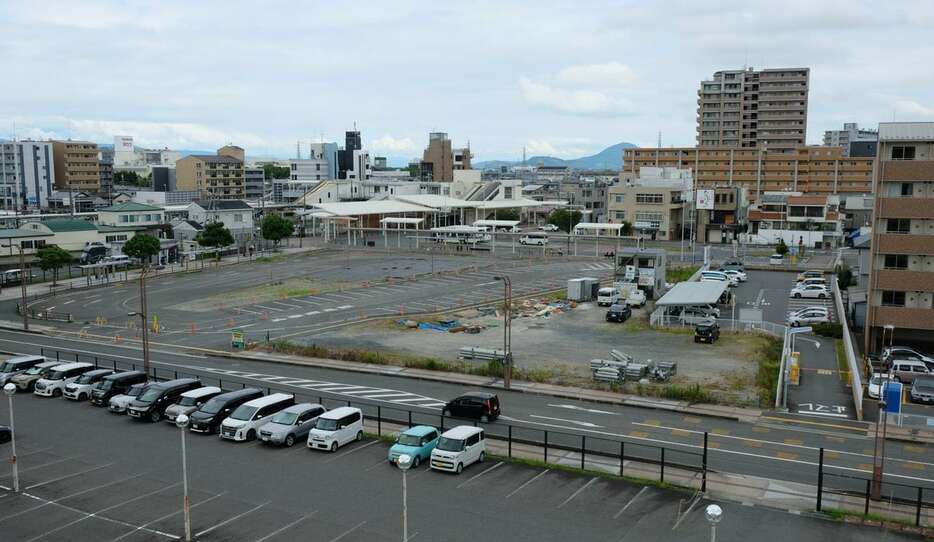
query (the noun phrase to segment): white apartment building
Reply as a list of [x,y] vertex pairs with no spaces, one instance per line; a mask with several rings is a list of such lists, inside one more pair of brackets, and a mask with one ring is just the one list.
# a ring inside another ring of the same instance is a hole
[[48,208],[48,198],[54,188],[54,165],[52,145],[50,142],[31,141],[13,141],[0,144],[0,208],[5,210],[44,209]]
[[859,128],[858,123],[844,123],[843,130],[825,130],[823,138],[823,145],[828,146],[843,147],[843,156],[849,156],[850,145],[851,143],[863,141],[868,142],[874,142],[878,140],[878,130],[865,129]]

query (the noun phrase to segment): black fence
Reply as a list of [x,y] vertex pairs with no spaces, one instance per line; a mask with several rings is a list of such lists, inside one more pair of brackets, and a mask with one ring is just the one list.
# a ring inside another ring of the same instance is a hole
[[[705,432],[702,451],[690,451],[643,442],[636,439],[615,439],[604,435],[576,433],[541,428],[521,423],[505,423],[498,421],[487,423],[473,422],[473,426],[482,426],[487,438],[504,442],[508,458],[518,457],[534,459],[529,453],[541,453],[540,460],[547,464],[573,465],[585,469],[599,464],[600,470],[609,471],[607,464],[616,464],[613,474],[626,477],[625,462],[633,462],[657,468],[659,482],[665,482],[666,470],[669,471],[669,482],[677,483],[670,475],[672,469],[690,473],[693,480],[699,479],[699,491],[706,491],[707,477],[707,436]],[[293,394],[297,401],[318,403],[330,409],[339,406],[353,406],[361,409],[366,419],[376,423],[378,436],[383,436],[383,424],[409,427],[416,425],[430,425],[444,430],[464,423],[463,419],[447,416],[435,409],[415,406],[385,404],[374,400],[358,399],[348,400],[337,393],[311,390],[270,382],[262,386],[238,377],[207,372],[152,366],[149,373],[152,380],[161,381],[179,378],[196,378],[206,385],[215,385],[225,390],[233,390],[251,387]],[[109,368],[116,371],[129,370],[143,370],[143,364],[101,356],[44,348],[40,348],[40,355],[63,362],[89,362],[100,368]],[[644,472],[639,471],[639,477],[645,478]],[[579,458],[568,456],[579,453]]]
[[[71,313],[62,312],[58,312],[50,310],[39,310],[37,311],[27,306],[28,317],[32,319],[67,322],[73,322],[73,317]],[[17,303],[17,314],[22,315],[23,312],[21,303]]]

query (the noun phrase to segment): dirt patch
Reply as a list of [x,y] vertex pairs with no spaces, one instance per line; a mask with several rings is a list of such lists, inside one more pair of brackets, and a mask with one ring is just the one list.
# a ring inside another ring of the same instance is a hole
[[173,309],[196,312],[204,312],[273,301],[339,291],[358,285],[354,283],[337,281],[322,281],[304,277],[295,277],[288,279],[231,291],[204,298],[184,302],[167,307]]

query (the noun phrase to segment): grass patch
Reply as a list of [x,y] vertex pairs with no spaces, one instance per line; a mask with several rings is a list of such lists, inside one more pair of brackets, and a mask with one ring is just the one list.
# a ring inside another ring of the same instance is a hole
[[835,346],[836,356],[840,381],[849,382],[849,367],[846,355],[844,343],[842,339],[835,339]]
[[699,266],[686,266],[688,267],[668,268],[666,270],[666,282],[674,283],[677,282],[682,282],[688,280],[699,268]]
[[776,389],[778,383],[783,341],[773,337],[765,337],[763,341],[753,354],[754,358],[758,365],[755,381],[759,392],[759,406],[765,408],[774,405]]
[[685,401],[692,403],[716,403],[716,398],[705,389],[701,388],[700,384],[696,384],[685,386],[676,384],[658,385],[646,385],[641,383],[636,385],[636,391],[638,395],[645,396],[658,397],[672,400]]
[[876,513],[864,514],[860,512],[844,510],[840,509],[823,507],[820,513],[830,519],[838,521],[842,521],[846,518],[858,518],[865,521],[872,521],[881,523],[896,524],[912,527],[916,527],[913,521],[904,519],[887,517]]
[[824,324],[817,324],[813,325],[813,332],[818,335],[839,339],[842,339],[842,328],[841,324],[833,323],[828,323]]
[[280,261],[284,259],[284,256],[280,255],[274,256],[263,256],[255,258],[254,262],[261,263],[272,263]]

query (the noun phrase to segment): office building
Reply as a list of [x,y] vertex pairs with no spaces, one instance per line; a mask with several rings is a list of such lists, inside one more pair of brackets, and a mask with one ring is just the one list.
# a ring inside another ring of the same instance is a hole
[[0,208],[7,210],[48,209],[48,197],[52,194],[55,175],[52,144],[48,142],[30,141],[12,141],[0,143]]
[[106,198],[111,197],[113,192],[114,155],[114,151],[110,149],[100,149],[98,156],[98,161],[100,181],[100,193]]
[[289,180],[301,183],[311,183],[323,180],[337,179],[342,172],[343,178],[347,178],[347,171],[353,170],[353,152],[351,152],[349,161],[345,163],[346,169],[339,171],[340,159],[344,151],[338,150],[337,143],[311,143],[309,150],[308,158],[294,159],[289,161],[290,176]]
[[423,172],[422,177],[435,182],[452,182],[454,178],[454,170],[471,170],[471,153],[469,147],[453,149],[452,143],[447,134],[442,132],[429,133],[429,144],[423,153],[423,157],[420,166]]
[[775,152],[759,149],[710,147],[656,148],[633,148],[624,150],[624,169],[620,174],[621,183],[635,179],[640,168],[649,167],[692,169],[697,188],[735,185],[744,187],[751,201],[756,201],[763,192],[799,192],[806,195],[824,195],[833,194],[852,195],[869,194],[872,190],[872,172],[874,157],[844,157],[840,147],[800,146],[789,152]]
[[345,132],[345,147],[338,152],[338,179],[347,179],[347,172],[354,168],[354,152],[362,149],[362,139],[359,131],[354,130]]
[[175,167],[165,166],[152,166],[151,170],[153,191],[160,192],[168,192],[176,190],[177,186],[176,173]]
[[607,221],[611,223],[630,223],[633,227],[633,233],[654,240],[676,240],[690,237],[689,206],[693,181],[690,170],[665,169],[650,167],[641,170],[638,178],[630,183],[620,183],[609,187],[607,195]]
[[[879,124],[878,151],[874,182],[875,201],[872,230],[865,338],[865,352],[878,352],[883,345],[883,333],[886,343],[917,345],[930,348],[934,335],[934,225],[934,122],[895,122]],[[889,337],[885,326],[891,326],[893,338]]]
[[185,191],[199,190],[205,199],[241,199],[245,197],[244,152],[242,148],[234,146],[225,146],[218,150],[216,155],[191,155],[176,161],[176,185],[178,190]]
[[266,194],[265,185],[265,174],[263,168],[245,168],[244,172],[245,182],[245,197],[249,200],[257,200],[262,198]]
[[83,141],[52,141],[54,163],[55,183],[56,190],[69,190],[100,193],[100,169],[98,159],[98,149],[95,143]]
[[843,216],[840,212],[840,195],[812,195],[808,196],[792,192],[770,192],[762,195],[758,203],[750,207],[747,213],[748,227],[744,242],[761,245],[774,245],[782,239],[788,247],[796,247],[805,251],[816,248],[841,247],[843,240]]
[[[828,146],[837,146],[843,148],[843,156],[869,156],[864,149],[871,149],[875,151],[875,144],[878,138],[878,131],[867,129],[860,129],[857,123],[844,123],[843,130],[828,130],[824,132],[823,141],[823,145]],[[851,151],[852,145],[863,142],[863,145],[856,145],[855,148],[860,150],[854,155]],[[874,151],[871,156],[875,156]]]
[[798,147],[806,143],[809,72],[809,68],[770,69],[756,70],[750,68],[742,70],[717,71],[711,80],[702,81],[698,94],[697,105],[697,145],[703,147],[721,146],[747,148],[763,148],[773,152],[792,152]]

